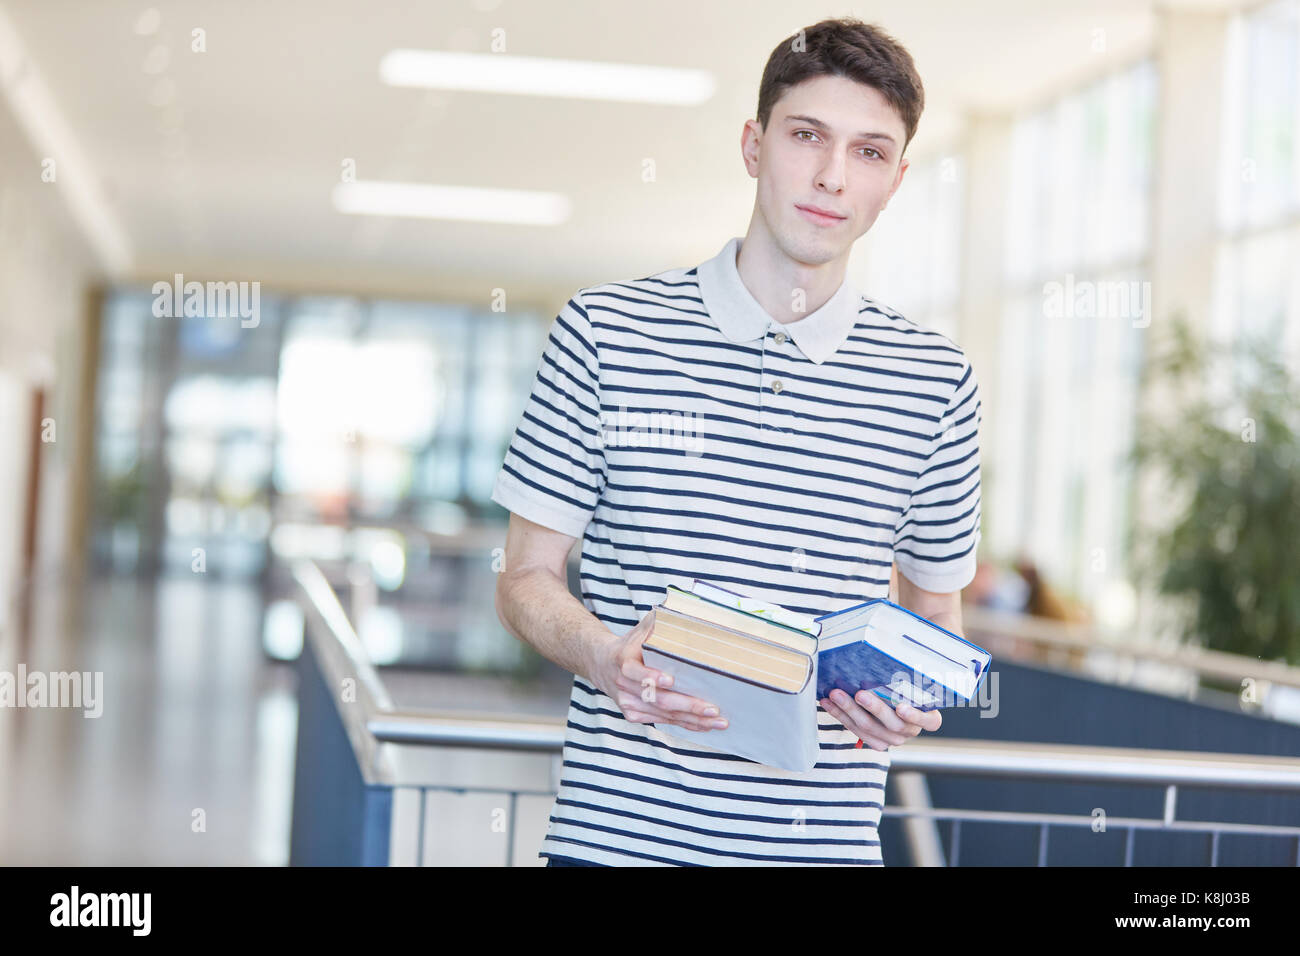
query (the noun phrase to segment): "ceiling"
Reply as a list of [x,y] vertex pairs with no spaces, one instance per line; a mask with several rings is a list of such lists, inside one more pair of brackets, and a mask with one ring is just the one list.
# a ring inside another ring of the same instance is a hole
[[[794,0],[663,0],[653,4],[601,0],[412,2],[319,0],[159,1],[156,32],[139,35],[142,0],[13,0],[0,7],[81,152],[103,210],[125,236],[127,274],[139,277],[185,271],[292,284],[445,293],[451,289],[515,285],[553,291],[654,272],[704,259],[746,228],[755,193],[739,157],[740,128],[754,114],[758,82],[767,55],[780,39],[825,16],[849,13],[884,26],[912,51],[926,87],[927,107],[909,154],[914,160],[942,154],[960,141],[965,115],[1018,110],[1148,51],[1153,43],[1158,5],[1146,0],[893,0],[828,7]],[[380,83],[377,66],[383,53],[398,46],[488,52],[493,28],[503,28],[507,53],[712,69],[719,91],[702,107],[660,106],[392,88]],[[334,211],[329,194],[346,159],[355,160],[358,178],[560,191],[573,199],[573,216],[560,227],[515,226],[349,216]],[[191,51],[191,30],[203,29],[206,51]],[[642,163],[654,159],[656,181],[642,182]],[[1176,8],[1233,6],[1225,3],[1174,3]]]

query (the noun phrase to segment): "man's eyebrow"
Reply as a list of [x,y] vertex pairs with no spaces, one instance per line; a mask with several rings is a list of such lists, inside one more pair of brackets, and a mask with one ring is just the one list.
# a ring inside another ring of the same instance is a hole
[[[793,115],[785,117],[787,122],[799,122],[827,132],[831,131],[828,125],[814,117],[803,115]],[[883,132],[862,132],[856,135],[861,139],[884,140],[895,145],[895,137]]]

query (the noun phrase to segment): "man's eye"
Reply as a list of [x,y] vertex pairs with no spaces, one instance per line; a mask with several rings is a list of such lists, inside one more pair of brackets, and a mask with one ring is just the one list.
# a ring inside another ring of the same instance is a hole
[[813,132],[806,130],[796,131],[796,136],[800,136],[804,134],[808,134],[810,136],[814,136]]
[[883,158],[879,152],[873,148],[867,147],[869,148],[864,148],[864,152],[875,154],[875,158]]

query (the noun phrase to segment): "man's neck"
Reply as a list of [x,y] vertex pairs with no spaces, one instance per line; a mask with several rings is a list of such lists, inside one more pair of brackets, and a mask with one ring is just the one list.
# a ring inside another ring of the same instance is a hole
[[810,265],[790,260],[763,230],[756,230],[752,225],[737,255],[737,270],[743,284],[768,314],[782,324],[797,321],[821,308],[839,289],[844,282],[848,256],[819,265]]

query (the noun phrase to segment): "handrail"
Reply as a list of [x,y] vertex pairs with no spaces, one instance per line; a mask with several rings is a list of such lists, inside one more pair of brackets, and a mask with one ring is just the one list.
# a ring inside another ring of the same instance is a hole
[[311,560],[303,559],[291,564],[292,574],[306,600],[304,609],[305,627],[304,640],[311,642],[315,658],[338,712],[366,784],[396,784],[396,770],[384,751],[382,743],[368,730],[368,722],[376,715],[392,711],[392,701],[369,660],[334,591],[318,567]]
[[335,592],[319,568],[309,560],[301,560],[294,563],[292,573],[308,597],[311,606],[316,610],[325,626],[341,647],[349,662],[356,671],[358,679],[372,697],[375,709],[392,710],[393,704],[372,665]]
[[[892,770],[1038,779],[1107,781],[1161,785],[1190,785],[1300,792],[1300,758],[1021,742],[992,742],[974,739],[926,737],[889,750]],[[562,751],[565,721],[544,719],[518,720],[497,715],[460,712],[409,711],[382,715],[371,720],[367,727],[379,740],[433,746],[521,750]]]
[[1184,644],[1169,646],[1150,644],[1118,644],[1110,642],[1104,635],[1086,625],[967,605],[962,606],[964,630],[986,632],[993,639],[1018,639],[1056,648],[1105,652],[1138,660],[1153,661],[1195,671],[1198,675],[1224,679],[1235,682],[1245,678],[1300,688],[1300,668],[1280,661],[1265,661],[1241,655]]
[[526,720],[506,715],[461,712],[447,713],[428,711],[391,711],[371,717],[366,727],[378,740],[395,743],[474,748],[538,751],[560,753],[563,747],[565,726],[563,721],[540,719]]

